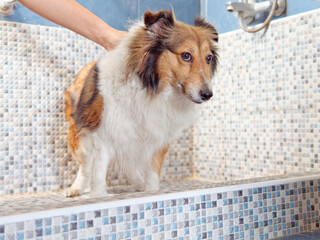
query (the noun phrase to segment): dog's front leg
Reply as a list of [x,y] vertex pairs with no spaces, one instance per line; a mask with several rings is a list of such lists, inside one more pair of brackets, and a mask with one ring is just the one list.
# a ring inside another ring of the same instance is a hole
[[91,188],[90,197],[96,198],[100,197],[104,197],[107,196],[106,185],[106,179],[108,164],[111,158],[112,157],[110,153],[106,148],[102,148],[93,159],[92,167]]
[[164,161],[169,148],[169,145],[167,145],[162,148],[155,153],[152,160],[152,167],[148,168],[148,171],[146,172],[145,179],[145,191],[148,192],[155,192],[159,190],[160,177],[163,163]]
[[157,192],[159,189],[159,181],[160,183],[159,177],[157,173],[151,169],[149,169],[146,174],[145,181],[145,192],[152,192],[150,193]]

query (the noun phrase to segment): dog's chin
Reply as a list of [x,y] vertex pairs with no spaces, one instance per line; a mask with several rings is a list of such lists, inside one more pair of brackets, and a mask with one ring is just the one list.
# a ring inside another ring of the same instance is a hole
[[199,104],[203,103],[204,101],[200,98],[194,98],[190,96],[190,97],[187,98],[194,103]]

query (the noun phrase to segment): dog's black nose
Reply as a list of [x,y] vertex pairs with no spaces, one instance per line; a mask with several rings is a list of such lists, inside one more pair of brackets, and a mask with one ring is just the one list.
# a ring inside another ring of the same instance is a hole
[[209,100],[213,95],[212,90],[211,92],[208,88],[208,90],[203,90],[205,91],[200,90],[200,95],[202,100],[205,101]]

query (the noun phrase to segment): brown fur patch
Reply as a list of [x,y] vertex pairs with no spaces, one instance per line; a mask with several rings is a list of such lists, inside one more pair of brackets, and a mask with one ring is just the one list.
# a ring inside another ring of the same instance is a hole
[[78,149],[79,145],[79,136],[76,136],[76,126],[74,121],[71,115],[73,111],[73,106],[71,98],[71,92],[72,91],[68,90],[66,91],[65,92],[65,99],[66,109],[65,107],[66,114],[66,118],[68,122],[69,120],[69,126],[68,139],[69,147],[73,155],[75,156],[75,150]]
[[98,70],[95,64],[90,69],[86,78],[77,104],[72,115],[73,118],[77,127],[77,131],[84,129],[88,129],[91,131],[95,130],[99,126],[101,118],[101,114],[103,110],[103,97],[99,94],[98,85]]
[[[65,90],[66,117],[69,122],[69,132],[68,134],[69,146],[74,156],[76,151],[79,147],[79,142],[82,135],[79,135],[79,131],[84,128],[87,128],[92,131],[96,129],[99,126],[101,118],[101,114],[103,110],[103,97],[99,94],[97,94],[97,90],[95,90],[97,87],[97,81],[94,77],[93,70],[95,66],[96,62],[95,61],[90,63],[80,70],[74,82],[70,88],[66,92]],[[84,90],[84,87],[88,87],[90,90]],[[76,121],[75,116],[77,117],[78,121]]]
[[167,145],[167,146],[161,149],[156,153],[154,155],[152,161],[152,167],[153,171],[157,173],[159,178],[161,173],[163,163],[165,159],[167,153],[169,149],[169,145]]
[[[81,116],[78,117],[78,122],[76,122],[77,126],[77,130],[79,131],[82,129],[90,129],[88,130],[92,131],[96,130],[99,127],[101,119],[101,115],[103,111],[103,99],[102,95],[98,94],[92,102],[84,107],[81,108]],[[81,106],[79,101],[79,105]]]
[[194,19],[194,26],[201,27],[207,29],[211,35],[211,39],[217,42],[218,42],[218,33],[214,26],[213,26],[204,20],[204,18],[202,18],[198,17]]
[[66,93],[70,96],[69,98],[71,102],[73,109],[74,110],[79,100],[81,92],[87,77],[92,68],[95,66],[96,62],[97,61],[94,61],[88,64],[80,70],[75,79],[73,83],[70,87],[65,93],[66,95]]

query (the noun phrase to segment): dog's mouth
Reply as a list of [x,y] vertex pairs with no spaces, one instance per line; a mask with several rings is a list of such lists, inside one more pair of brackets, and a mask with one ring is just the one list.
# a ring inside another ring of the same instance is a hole
[[204,102],[202,101],[194,100],[190,100],[197,104],[200,104]]
[[187,99],[197,104],[200,104],[208,100],[212,97],[212,92],[208,90],[207,91],[211,93],[207,95],[209,96],[203,96],[203,94],[202,90],[198,91],[195,93],[196,91],[189,93],[186,92],[185,87],[182,83],[178,82],[177,86],[180,93],[184,95]]
[[189,97],[190,96],[186,97],[193,102],[197,104],[200,104],[206,102],[207,100],[200,99],[202,98],[200,97],[201,98],[197,97],[195,98],[191,96]]

